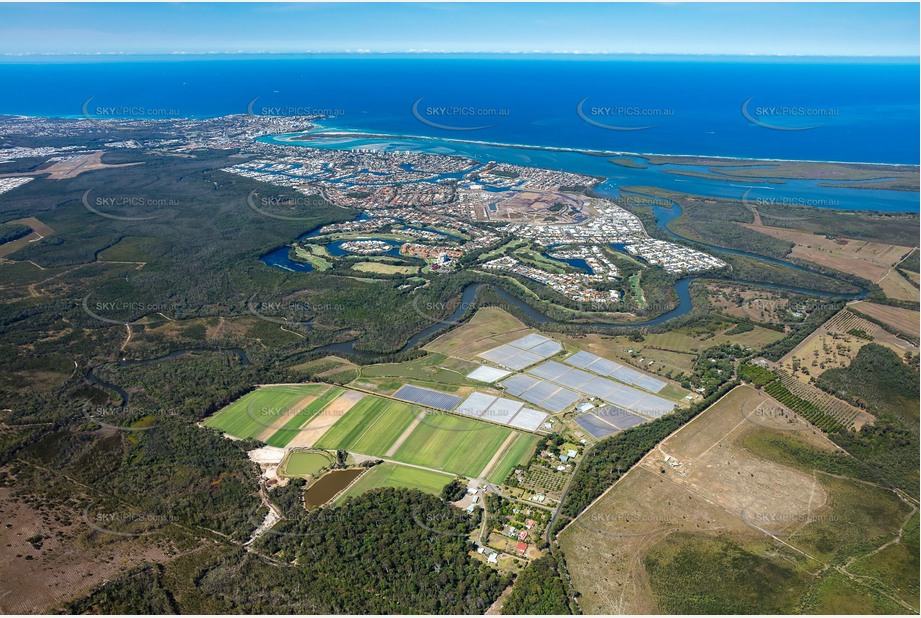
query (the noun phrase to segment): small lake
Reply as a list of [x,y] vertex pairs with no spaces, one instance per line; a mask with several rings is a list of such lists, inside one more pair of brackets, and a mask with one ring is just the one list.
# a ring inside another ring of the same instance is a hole
[[350,469],[346,470],[337,470],[331,471],[325,474],[309,487],[305,494],[305,506],[309,509],[315,508],[324,505],[344,489],[353,481],[366,471],[363,469]]

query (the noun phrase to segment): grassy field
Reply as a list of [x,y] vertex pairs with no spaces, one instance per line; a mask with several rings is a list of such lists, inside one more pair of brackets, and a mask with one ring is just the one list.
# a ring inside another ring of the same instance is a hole
[[475,369],[477,365],[460,359],[450,358],[440,353],[430,353],[423,357],[400,363],[393,363],[381,364],[363,367],[361,373],[362,377],[390,377],[410,379],[420,382],[444,385],[475,385],[479,383],[465,379],[466,374]]
[[[526,458],[536,441],[536,437],[504,427],[453,415],[430,412],[421,417],[422,408],[393,400],[367,395],[338,420],[316,443],[315,447],[329,450],[340,449],[377,457],[387,457],[396,461],[417,465],[459,475],[475,477],[479,475],[510,436],[519,436],[496,461],[490,478],[500,481],[510,469]],[[397,442],[415,421],[416,424],[401,444]],[[395,453],[387,455],[392,448]]]
[[916,512],[905,526],[901,540],[876,553],[861,558],[854,562],[851,569],[855,574],[873,577],[881,581],[886,581],[900,598],[914,601],[914,607],[917,611],[918,592],[921,587],[917,558],[919,554],[919,517]]
[[303,246],[297,244],[294,248],[296,256],[312,265],[316,270],[323,271],[332,268],[332,263],[328,260],[329,256],[324,247],[316,245],[311,244]]
[[653,589],[658,591],[657,602],[662,612],[672,614],[720,614],[796,613],[806,587],[793,566],[775,563],[729,538],[721,538],[703,534],[675,533],[656,545],[643,561]]
[[491,483],[502,484],[515,467],[526,464],[532,455],[538,439],[537,436],[526,434],[520,434],[506,449],[500,459],[486,477]]
[[465,358],[475,359],[476,355],[484,351],[534,332],[512,315],[496,307],[487,307],[478,310],[470,320],[457,328],[452,329],[425,346],[424,350]]
[[405,275],[416,274],[418,271],[418,267],[414,266],[383,263],[384,262],[367,261],[369,262],[360,262],[353,265],[352,269],[357,271],[384,274],[401,274]]
[[287,476],[307,476],[312,475],[331,463],[333,460],[331,456],[325,453],[305,451],[294,451],[289,453],[283,464],[280,474]]
[[[763,392],[740,386],[667,439],[615,485],[613,489],[566,528],[560,536],[560,546],[569,559],[570,573],[585,613],[876,613],[917,611],[918,588],[917,519],[912,507],[895,492],[846,476],[860,470],[822,434],[803,422],[792,423]],[[878,556],[891,551],[891,564]]]
[[216,428],[232,436],[240,438],[255,438],[277,424],[293,406],[306,397],[319,395],[329,388],[326,384],[306,384],[294,386],[276,386],[261,388],[249,393],[218,412],[204,422],[205,426]]
[[[886,346],[900,356],[913,348],[905,342],[875,324],[844,309],[811,334],[779,361],[781,366],[789,373],[804,382],[809,382],[811,378],[818,377],[826,370],[836,368],[847,367],[863,346],[871,342]],[[860,303],[862,307],[870,306],[870,303]],[[861,333],[858,337],[854,332]]]
[[356,496],[376,488],[391,487],[417,489],[435,495],[439,495],[443,487],[454,478],[450,475],[391,463],[382,463],[372,468],[361,477],[336,500],[337,504],[344,502],[349,497]]
[[921,335],[919,332],[919,312],[914,310],[904,309],[862,301],[853,304],[852,308],[872,318],[880,321],[895,329],[916,339]]
[[298,435],[300,428],[311,420],[327,406],[345,391],[341,388],[334,388],[329,390],[296,413],[296,414],[284,423],[284,426],[277,431],[266,440],[266,443],[271,446],[282,447],[286,446],[292,439]]
[[791,256],[843,272],[850,273],[871,281],[878,281],[912,251],[911,247],[902,246],[842,238],[830,238],[824,235],[784,228],[750,225],[748,227],[762,233],[794,243]]
[[323,435],[316,445],[318,448],[342,449],[373,456],[384,456],[390,447],[414,420],[421,410],[417,407],[399,402],[371,396],[367,396],[356,404]]
[[429,414],[424,419],[396,452],[395,459],[406,462],[466,476],[478,476],[499,448],[512,432],[510,429],[451,415],[439,414]]

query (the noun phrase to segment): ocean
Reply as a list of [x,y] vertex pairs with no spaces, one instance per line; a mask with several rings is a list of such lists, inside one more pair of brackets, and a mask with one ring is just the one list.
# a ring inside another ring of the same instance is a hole
[[94,117],[205,117],[236,113],[277,115],[328,113],[330,126],[351,130],[511,144],[625,152],[750,158],[919,164],[919,65],[917,61],[737,58],[462,56],[355,56],[126,58],[18,60],[0,63],[0,83],[4,84],[0,113],[45,116],[81,116],[84,105]]

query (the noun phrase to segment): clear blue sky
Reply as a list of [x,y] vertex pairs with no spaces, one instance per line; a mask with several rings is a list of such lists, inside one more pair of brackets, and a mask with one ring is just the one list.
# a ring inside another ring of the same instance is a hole
[[0,54],[272,52],[276,53],[368,51],[523,52],[875,56],[917,56],[919,45],[919,7],[918,3],[692,4],[671,3],[561,4],[454,4],[450,3],[364,4],[102,4],[0,4]]

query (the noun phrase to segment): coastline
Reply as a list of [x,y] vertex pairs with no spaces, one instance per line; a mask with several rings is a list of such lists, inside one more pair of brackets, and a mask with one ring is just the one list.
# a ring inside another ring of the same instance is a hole
[[295,142],[294,136],[320,135],[337,138],[369,139],[378,138],[411,140],[416,141],[444,142],[515,149],[571,153],[602,157],[611,156],[662,157],[691,159],[717,159],[725,161],[760,163],[768,162],[836,164],[841,165],[920,168],[920,164],[902,163],[860,162],[833,160],[768,158],[739,157],[722,155],[694,154],[680,154],[602,150],[511,143],[436,137],[419,135],[361,131],[324,126],[318,123],[313,123],[320,129],[329,133],[308,131],[302,133],[271,136],[281,141]]
[[[882,167],[895,168],[901,167],[921,169],[921,163],[898,163],[811,159],[765,158],[718,155],[698,153],[692,154],[685,154],[607,150],[499,142],[483,140],[468,140],[455,138],[367,131],[326,126],[314,121],[313,124],[322,131],[332,131],[326,136],[346,138],[377,138],[452,143],[515,149],[581,154],[600,157],[608,156],[664,157],[694,160],[699,159],[715,159],[731,162],[774,163],[808,163]],[[126,121],[161,120],[211,120],[224,117],[246,115],[244,111],[238,114],[227,114],[216,116],[198,115],[167,117],[125,117],[118,119]],[[38,115],[15,113],[0,113],[0,121],[5,118],[81,120],[86,118],[81,114]],[[297,141],[289,138],[296,136],[317,135],[321,132],[308,131],[295,134],[268,134],[255,139],[267,137],[275,138],[279,141]]]

